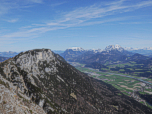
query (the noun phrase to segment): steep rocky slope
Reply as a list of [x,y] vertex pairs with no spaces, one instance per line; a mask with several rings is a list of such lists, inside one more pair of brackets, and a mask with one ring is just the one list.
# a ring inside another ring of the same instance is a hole
[[[27,107],[26,113],[31,113],[31,111],[37,113],[58,114],[56,113],[67,114],[65,113],[74,114],[116,114],[120,114],[124,113],[129,114],[129,113],[134,114],[139,113],[144,114],[152,113],[152,110],[145,106],[139,103],[131,98],[124,95],[118,90],[111,86],[101,81],[92,78],[80,72],[70,65],[61,57],[48,49],[37,49],[35,50],[31,50],[20,54],[6,61],[1,63],[0,66],[1,87],[0,91],[6,91],[10,97],[12,104],[16,108],[6,109],[11,112],[6,113],[15,114],[10,111],[16,111],[15,113],[20,114],[19,110],[23,110],[21,112],[25,111],[24,107]],[[9,101],[5,99],[5,95],[2,93],[0,99],[1,100],[0,105],[9,105],[10,107]],[[36,109],[41,111],[35,112]],[[16,106],[15,103],[19,103]],[[42,108],[44,111],[46,112],[42,112]]]
[[26,96],[20,93],[17,93],[17,88],[14,88],[13,83],[11,83],[5,79],[1,76],[0,77],[0,114],[29,114],[33,113],[40,114],[46,114],[44,110],[39,106],[35,104],[36,103],[30,101],[30,100],[31,99]]

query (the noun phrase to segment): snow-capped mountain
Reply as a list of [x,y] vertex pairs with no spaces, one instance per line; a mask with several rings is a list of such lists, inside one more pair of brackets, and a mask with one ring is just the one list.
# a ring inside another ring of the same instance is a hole
[[95,53],[100,53],[104,50],[100,49],[90,49],[85,51],[89,51]]
[[131,52],[136,53],[142,54],[145,55],[151,55],[152,53],[152,47],[149,47],[139,48],[125,47],[124,49]]
[[134,50],[138,50],[139,48],[126,47],[124,49],[128,51]]
[[70,47],[72,48],[68,48],[67,50],[78,51],[85,51],[83,48],[79,47]]
[[68,50],[76,51],[85,52],[90,51],[95,53],[99,53],[103,51],[102,49],[90,49],[86,50],[80,47],[72,47],[67,49]]
[[117,50],[121,52],[124,51],[124,47],[123,49],[120,45],[116,44],[117,45],[110,45],[105,48],[105,51],[108,51]]
[[17,52],[9,51],[7,52],[0,52],[0,56],[7,57],[13,57],[18,54]]
[[132,50],[152,50],[152,47],[150,47],[138,48],[126,47],[124,49],[129,51]]
[[152,50],[152,47],[144,47],[146,48],[142,48],[145,50]]
[[82,55],[82,54],[87,52],[92,54],[99,53],[100,53],[104,50],[100,49],[92,49],[86,50],[80,47],[73,47],[66,49],[66,51],[64,53],[60,54],[64,59],[68,61],[72,58],[78,57],[78,56]]
[[85,56],[89,55],[100,54],[104,53],[105,54],[110,53],[108,54],[112,53],[111,54],[113,53],[114,54],[118,53],[116,54],[120,53],[118,54],[128,55],[132,55],[132,53],[127,51],[119,45],[118,44],[116,45],[111,45],[107,46],[104,50],[100,49],[94,49],[84,50],[84,49],[80,47],[76,47],[68,48],[64,53],[60,54],[65,60],[70,61],[72,59],[76,59],[76,57],[81,56]]
[[60,54],[64,59],[68,61],[70,58],[73,58],[78,56],[86,52],[87,51],[80,47],[72,47],[67,49],[63,52],[65,53]]

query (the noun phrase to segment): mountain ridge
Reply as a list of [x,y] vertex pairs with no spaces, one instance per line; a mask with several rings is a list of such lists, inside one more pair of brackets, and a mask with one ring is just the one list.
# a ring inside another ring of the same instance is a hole
[[82,56],[84,56],[85,59],[85,57],[88,53],[90,57],[90,55],[105,54],[104,55],[108,54],[112,54],[116,52],[116,53],[128,55],[132,55],[132,53],[127,51],[119,45],[110,45],[108,46],[103,50],[100,49],[96,50],[95,49],[89,50],[84,50],[83,48],[77,47],[76,49],[76,47],[68,49],[64,52],[65,53],[60,54],[65,60],[70,61],[73,59],[76,59],[77,57],[80,58]]
[[13,57],[17,55],[18,54],[20,53],[17,52],[9,51],[7,52],[0,52],[0,56],[7,57]]
[[[48,114],[57,113],[69,113],[71,114],[86,113],[90,114],[95,113],[95,114],[102,113],[135,113],[139,113],[152,112],[151,109],[124,95],[118,90],[108,84],[98,80],[96,80],[75,69],[74,67],[69,64],[61,57],[57,54],[53,53],[50,49],[36,49],[36,50],[32,50],[20,53],[16,56],[5,61],[0,64],[0,77],[5,79],[9,83],[3,85],[11,85],[9,90],[16,92],[18,96],[22,96],[19,98],[22,99],[27,98],[32,100],[29,101],[34,103],[42,109]],[[121,94],[122,96],[118,95]],[[145,109],[147,110],[140,110]],[[129,102],[126,101],[129,100]]]

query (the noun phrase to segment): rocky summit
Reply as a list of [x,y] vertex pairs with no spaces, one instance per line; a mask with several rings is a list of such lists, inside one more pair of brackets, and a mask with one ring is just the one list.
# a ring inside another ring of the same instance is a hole
[[118,45],[110,45],[105,48],[106,51],[117,50],[121,52],[125,50],[121,47],[121,46],[117,44]]
[[21,53],[16,56],[5,61],[0,64],[0,113],[5,114],[34,114],[32,113],[41,114],[101,114],[148,114],[152,113],[152,109],[149,108],[139,103],[132,98],[128,97],[112,86],[103,82],[104,81],[94,79],[79,71],[67,63],[62,57],[48,49],[34,49],[36,50],[31,50]]

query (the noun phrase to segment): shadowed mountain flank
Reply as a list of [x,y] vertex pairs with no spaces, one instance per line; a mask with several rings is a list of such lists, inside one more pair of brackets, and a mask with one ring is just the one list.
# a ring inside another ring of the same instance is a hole
[[[96,80],[79,71],[69,64],[61,57],[48,49],[34,49],[36,50],[31,50],[21,53],[16,56],[5,61],[0,64],[0,77],[1,82],[0,84],[5,86],[10,92],[14,92],[15,95],[21,99],[22,105],[26,106],[28,110],[27,113],[31,112],[32,110],[29,106],[33,106],[32,104],[35,104],[35,107],[40,107],[37,109],[42,109],[46,112],[41,112],[41,114],[45,113],[50,114],[59,114],[57,113],[66,114],[121,114],[125,113],[129,114],[143,113],[141,114],[148,113],[152,113],[151,109],[141,104],[129,97],[128,97],[112,86],[103,82],[104,81]],[[16,108],[11,109],[19,113],[18,107],[16,105]],[[32,105],[27,105],[28,101]],[[22,107],[21,110],[25,110]],[[33,113],[35,109],[33,107]],[[0,95],[3,97],[5,95]]]

